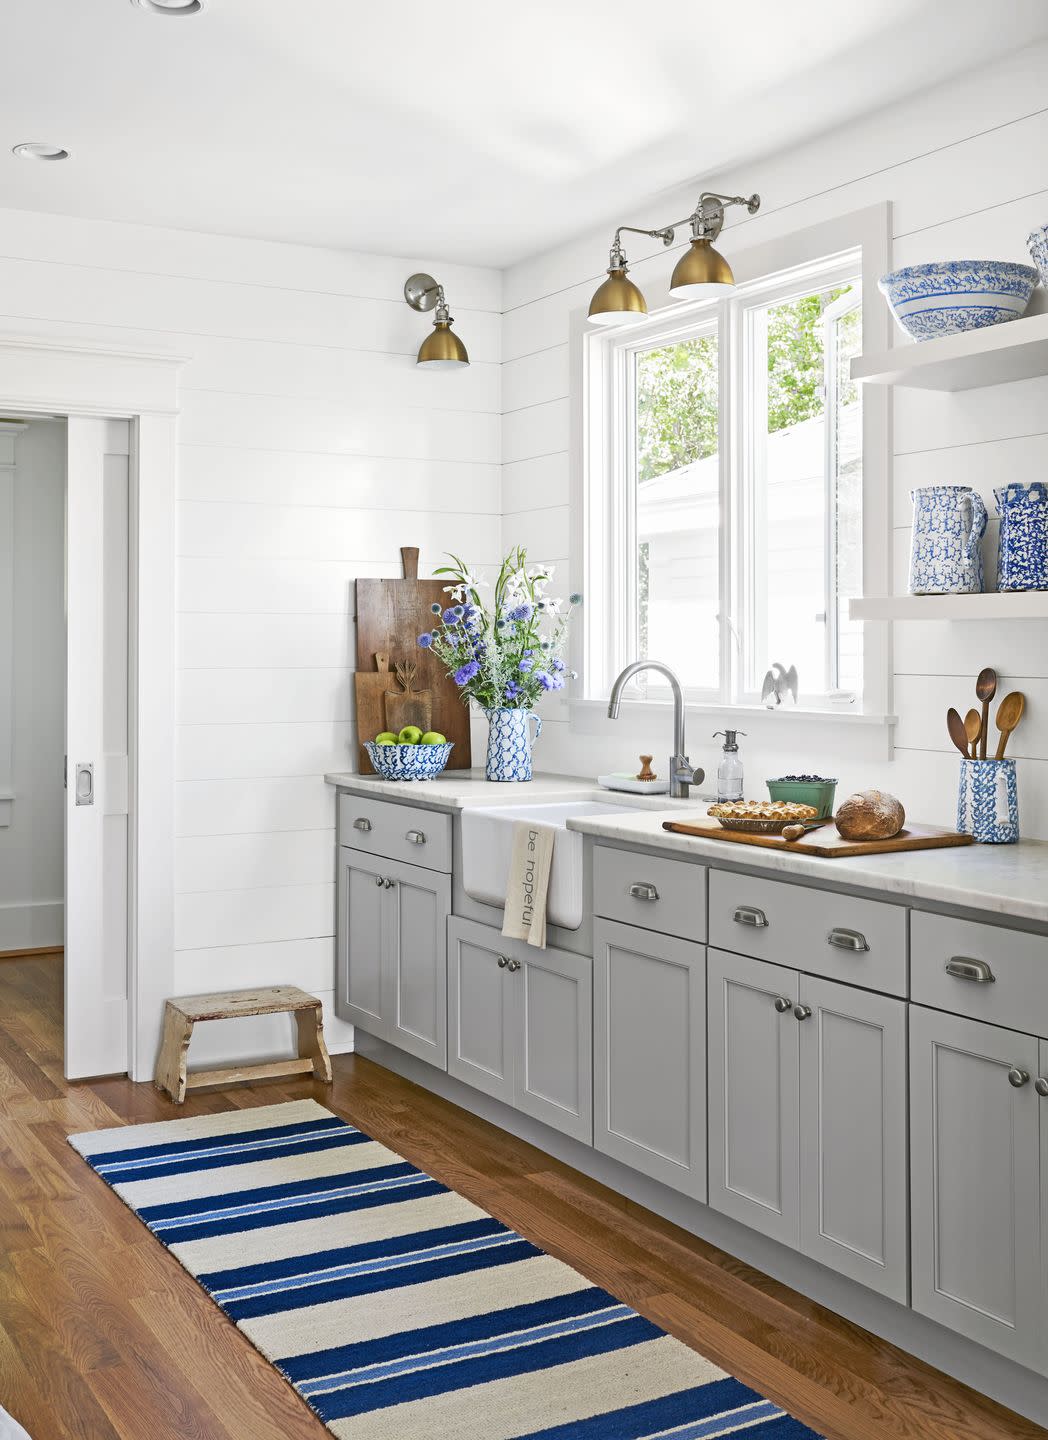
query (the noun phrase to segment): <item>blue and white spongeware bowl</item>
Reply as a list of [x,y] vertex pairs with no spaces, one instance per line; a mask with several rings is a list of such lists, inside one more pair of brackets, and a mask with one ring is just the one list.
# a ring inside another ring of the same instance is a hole
[[383,779],[402,781],[423,781],[435,779],[445,768],[453,748],[453,742],[429,745],[386,744],[381,746],[372,741],[365,743],[364,747],[376,773]]
[[878,284],[901,328],[918,341],[969,331],[1012,320],[1021,316],[1028,305],[1039,275],[1033,267],[1014,262],[957,260],[909,266],[884,276]]
[[1031,257],[1039,272],[1041,285],[1048,289],[1048,225],[1044,225],[1035,229],[1027,238],[1027,246]]

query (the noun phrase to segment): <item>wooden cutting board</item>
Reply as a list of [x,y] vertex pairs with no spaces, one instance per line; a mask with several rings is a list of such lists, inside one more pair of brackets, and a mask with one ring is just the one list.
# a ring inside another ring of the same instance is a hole
[[371,740],[388,728],[385,713],[385,694],[391,687],[394,678],[389,671],[389,656],[384,652],[378,652],[370,656],[367,668],[357,670],[353,678],[354,684],[358,740],[358,769],[360,774],[371,774],[375,773],[363,745],[363,740]]
[[663,821],[663,830],[693,836],[829,858],[840,858],[969,845],[973,843],[972,836],[933,826],[910,825],[889,839],[869,841],[851,841],[844,839],[830,823],[811,832],[797,841],[787,842],[777,835],[753,834],[727,830],[715,821],[694,823]]
[[[419,549],[412,547],[401,547],[404,575],[402,579],[361,579],[356,581],[356,661],[358,676],[364,671],[367,685],[372,685],[375,654],[386,654],[390,665],[406,661],[417,663],[416,689],[431,692],[431,728],[441,733],[454,744],[447,766],[451,769],[469,769],[472,765],[469,714],[457,688],[433,653],[418,647],[417,636],[432,627],[435,618],[430,607],[439,603],[445,609],[451,598],[444,593],[445,579],[418,579]],[[377,729],[372,728],[374,710],[362,714],[357,703],[358,759],[361,773],[373,773],[362,745],[385,727],[385,709]],[[383,678],[382,692],[399,688],[388,675]]]

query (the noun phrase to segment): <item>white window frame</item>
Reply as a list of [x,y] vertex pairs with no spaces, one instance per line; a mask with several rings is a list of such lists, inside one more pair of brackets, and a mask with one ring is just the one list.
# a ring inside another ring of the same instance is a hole
[[[633,521],[632,507],[625,504],[624,477],[614,466],[616,417],[627,412],[623,365],[614,364],[616,351],[672,342],[674,333],[694,334],[697,318],[714,307],[674,302],[666,289],[672,265],[661,252],[633,265],[633,273],[648,298],[650,322],[616,334],[588,326],[582,308],[572,318],[572,493],[571,558],[573,587],[581,591],[585,602],[573,638],[572,662],[580,677],[580,698],[571,702],[574,728],[589,732],[619,669],[629,659],[630,627],[621,598],[625,547]],[[890,317],[875,283],[890,266],[890,206],[882,204],[761,243],[741,244],[756,222],[726,230],[722,247],[731,259],[744,305],[774,302],[777,284],[787,293],[805,293],[801,267],[817,270],[820,285],[828,257],[861,255],[863,342],[869,352],[890,346]],[[888,391],[868,386],[863,395],[863,593],[889,593],[891,570],[891,415]],[[864,628],[862,701],[846,710],[806,703],[775,715],[811,716],[821,723],[890,727],[891,666],[889,625],[867,623]],[[738,543],[732,505],[745,493],[731,479],[747,461],[738,451],[745,441],[732,417],[721,415],[721,565],[734,616],[740,614]],[[698,692],[688,697],[689,709],[716,716],[746,714],[750,721],[767,714],[752,693],[729,703]],[[720,328],[720,367],[741,364],[740,307],[734,307],[735,324]],[[730,624],[721,625],[721,679],[731,673],[733,640]],[[736,386],[722,387],[722,406],[732,403],[726,397]]]

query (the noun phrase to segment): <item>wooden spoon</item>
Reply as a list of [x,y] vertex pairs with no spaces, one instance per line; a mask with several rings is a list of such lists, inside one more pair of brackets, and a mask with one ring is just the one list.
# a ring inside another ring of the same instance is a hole
[[957,710],[951,706],[947,713],[947,726],[950,738],[961,753],[966,759],[970,757],[970,750],[965,723]]
[[1003,699],[998,708],[996,722],[1000,735],[996,750],[995,759],[999,760],[1003,758],[1010,733],[1016,728],[1024,713],[1025,705],[1025,695],[1021,692],[1011,692]]
[[973,708],[968,710],[964,718],[964,726],[970,747],[971,758],[977,758],[977,746],[981,733],[982,723],[979,711]]
[[980,746],[979,758],[985,759],[987,755],[987,744],[989,725],[989,707],[996,694],[998,679],[997,672],[988,666],[980,672],[976,684],[976,696],[982,703]]

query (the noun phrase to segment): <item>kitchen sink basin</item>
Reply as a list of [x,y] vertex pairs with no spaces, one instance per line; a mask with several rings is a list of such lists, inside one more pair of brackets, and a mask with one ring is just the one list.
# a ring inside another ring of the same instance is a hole
[[522,821],[553,827],[555,831],[547,906],[547,922],[571,930],[579,928],[584,914],[584,836],[566,828],[567,819],[586,816],[605,816],[637,809],[637,805],[581,801],[543,804],[521,804],[465,810],[462,815],[462,884],[468,896],[481,903],[504,908],[515,824]]

